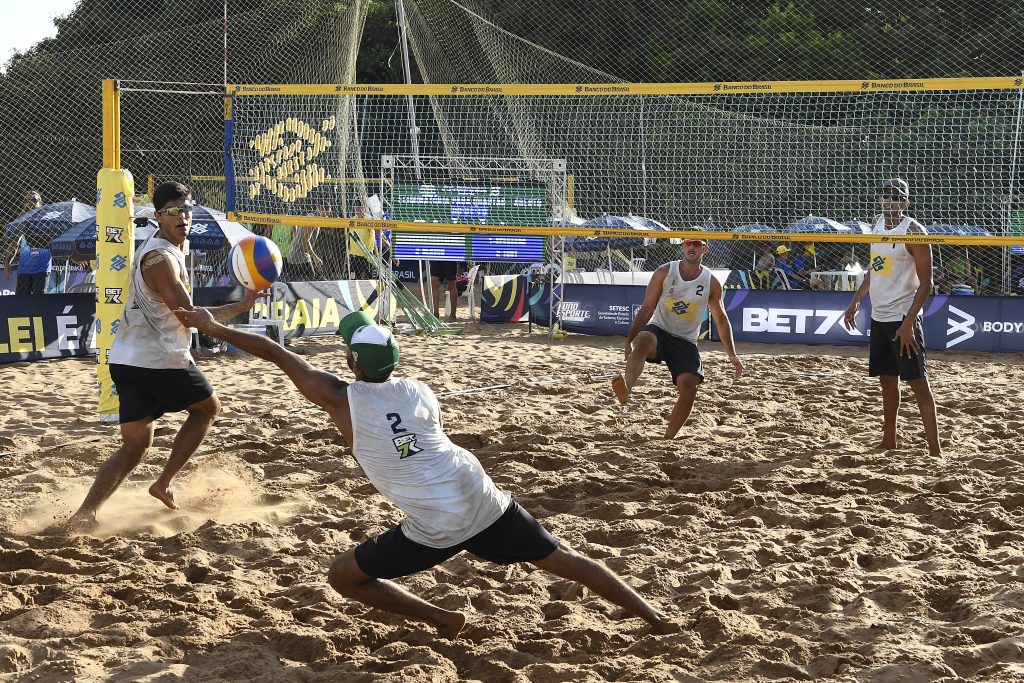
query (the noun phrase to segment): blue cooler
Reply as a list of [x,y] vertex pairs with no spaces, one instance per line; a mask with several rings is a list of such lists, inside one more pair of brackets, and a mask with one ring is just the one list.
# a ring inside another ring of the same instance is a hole
[[950,295],[957,296],[965,296],[974,295],[975,291],[972,287],[964,285],[959,285],[951,287]]

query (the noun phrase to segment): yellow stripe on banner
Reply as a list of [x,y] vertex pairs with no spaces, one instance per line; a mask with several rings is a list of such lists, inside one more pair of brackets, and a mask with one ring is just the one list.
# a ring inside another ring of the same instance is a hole
[[229,212],[228,219],[237,222],[304,227],[387,230],[398,232],[443,233],[498,235],[568,236],[665,239],[674,237],[729,241],[872,243],[916,243],[994,246],[1009,246],[1024,245],[1024,235],[1008,236],[962,236],[906,235],[881,236],[870,234],[769,233],[690,230],[648,231],[625,229],[546,226],[511,226],[454,224],[284,215],[263,214],[244,212]]
[[1019,89],[1023,86],[1021,76],[1001,77],[882,80],[878,79],[851,80],[677,83],[571,84],[256,84],[227,85],[227,94],[238,96],[265,96],[288,95],[313,96],[352,95],[506,96],[626,96],[649,95],[714,95],[831,92],[892,92]]

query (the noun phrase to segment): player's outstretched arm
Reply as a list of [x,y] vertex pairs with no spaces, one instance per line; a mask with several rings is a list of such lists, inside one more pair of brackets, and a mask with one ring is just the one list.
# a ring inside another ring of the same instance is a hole
[[267,337],[227,327],[217,322],[209,310],[198,308],[193,310],[178,309],[173,312],[185,326],[194,327],[205,333],[229,343],[251,354],[274,363],[288,376],[303,395],[314,404],[329,410],[338,407],[339,400],[346,400],[346,383],[335,375],[315,368],[301,357],[289,351]]

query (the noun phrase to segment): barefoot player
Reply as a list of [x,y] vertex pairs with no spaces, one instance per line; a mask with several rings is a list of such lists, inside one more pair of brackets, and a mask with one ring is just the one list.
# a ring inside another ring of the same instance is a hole
[[658,634],[676,631],[679,625],[652,606],[601,563],[588,559],[561,544],[506,492],[496,487],[473,454],[451,442],[443,430],[438,399],[425,383],[391,377],[399,359],[399,347],[390,330],[376,325],[364,312],[349,313],[338,327],[348,346],[345,359],[356,380],[350,383],[317,368],[269,339],[219,325],[206,310],[178,311],[181,321],[279,366],[307,399],[326,410],[374,487],[407,516],[398,526],[347,551],[335,559],[327,575],[331,586],[345,597],[434,626],[442,637],[454,638],[465,625],[465,614],[441,608],[408,592],[390,580],[429,569],[464,550],[500,565],[527,562],[558,576],[580,582],[598,594],[648,622]]
[[635,383],[642,372],[646,362],[665,363],[678,391],[678,398],[669,417],[665,438],[673,439],[690,415],[698,388],[704,378],[702,362],[696,343],[705,312],[710,310],[737,378],[742,375],[743,365],[735,351],[730,323],[722,304],[723,288],[710,270],[702,265],[702,260],[708,249],[707,241],[699,239],[685,239],[683,243],[683,259],[660,266],[653,274],[646,290],[644,302],[635,317],[625,343],[626,369],[612,380],[613,390],[620,403],[626,404]]
[[[220,402],[208,380],[196,367],[190,352],[191,334],[172,313],[172,309],[192,308],[183,246],[191,226],[192,203],[189,189],[180,183],[168,182],[155,188],[153,199],[159,229],[136,253],[127,300],[109,356],[110,373],[119,397],[119,417],[122,445],[101,467],[92,486],[80,508],[67,523],[68,529],[84,531],[95,525],[97,511],[145,456],[153,441],[154,421],[166,412],[187,411],[188,416],[175,438],[168,461],[163,471],[149,489],[149,493],[169,508],[177,509],[170,487],[171,480],[202,442],[219,410]],[[248,291],[241,302],[211,309],[218,318],[229,319],[251,308],[258,294]]]
[[[941,457],[936,408],[925,368],[925,344],[921,319],[922,309],[932,291],[933,277],[930,244],[886,243],[872,243],[870,264],[865,278],[844,315],[844,324],[849,329],[855,329],[855,319],[862,299],[870,294],[871,308],[869,375],[879,377],[882,391],[883,417],[883,435],[879,447],[887,449],[897,449],[897,417],[901,399],[899,383],[901,379],[908,383],[918,404],[930,455]],[[925,234],[924,227],[905,213],[909,205],[909,186],[904,180],[897,178],[884,182],[878,194],[882,212],[876,221],[874,234],[887,235]]]

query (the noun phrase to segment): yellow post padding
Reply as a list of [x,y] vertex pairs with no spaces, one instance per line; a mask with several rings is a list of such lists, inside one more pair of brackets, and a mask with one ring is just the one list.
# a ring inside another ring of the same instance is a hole
[[129,171],[115,168],[104,168],[99,171],[97,179],[97,264],[96,283],[97,295],[96,318],[98,357],[98,373],[100,386],[98,411],[102,422],[117,421],[119,403],[110,375],[107,361],[123,312],[129,289],[131,267],[134,256],[133,211],[134,181]]

